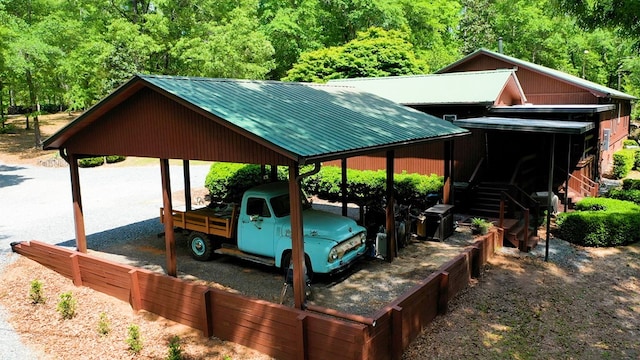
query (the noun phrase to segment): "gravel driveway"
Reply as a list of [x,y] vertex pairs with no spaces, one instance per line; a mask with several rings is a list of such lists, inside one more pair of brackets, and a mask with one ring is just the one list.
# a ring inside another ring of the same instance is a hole
[[[99,250],[115,246],[115,242],[122,243],[163,231],[162,225],[158,221],[159,209],[162,205],[160,169],[159,165],[155,166],[123,167],[111,166],[80,170],[80,181],[88,249]],[[0,164],[0,271],[18,256],[12,253],[10,246],[12,242],[36,239],[44,242],[75,248],[75,240],[69,169]],[[6,321],[6,310],[0,307],[0,359],[21,359],[36,358],[20,342],[18,337]],[[191,165],[192,188],[203,185],[209,165]],[[184,190],[182,167],[171,165],[172,191]],[[118,237],[110,236],[117,231]]]

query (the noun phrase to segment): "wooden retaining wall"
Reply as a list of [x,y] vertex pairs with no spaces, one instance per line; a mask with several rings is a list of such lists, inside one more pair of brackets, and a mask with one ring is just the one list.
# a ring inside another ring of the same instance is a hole
[[380,310],[371,318],[341,313],[337,311],[314,306],[304,311],[262,300],[250,298],[145,270],[113,262],[90,255],[36,241],[11,244],[14,251],[36,261],[70,279],[78,286],[86,286],[130,303],[134,310],[145,310],[202,331],[205,337],[213,336],[247,346],[279,359],[400,359],[403,351],[437,315],[446,314],[448,301],[467,287],[471,278],[479,276],[483,266],[502,243],[502,229],[497,228],[488,234],[477,239],[473,245],[466,248],[457,256],[441,266],[438,270]]

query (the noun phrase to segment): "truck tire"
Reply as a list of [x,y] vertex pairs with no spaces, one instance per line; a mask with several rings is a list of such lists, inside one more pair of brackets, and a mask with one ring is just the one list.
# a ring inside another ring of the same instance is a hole
[[190,252],[193,259],[200,261],[207,261],[212,257],[214,249],[214,245],[209,235],[199,232],[192,232],[189,236],[188,240],[188,244]]

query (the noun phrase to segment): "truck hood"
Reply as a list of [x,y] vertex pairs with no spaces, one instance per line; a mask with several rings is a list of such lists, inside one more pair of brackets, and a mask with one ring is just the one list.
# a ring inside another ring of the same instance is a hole
[[[338,243],[352,237],[357,234],[367,230],[363,227],[358,225],[353,219],[324,211],[308,209],[303,211],[303,232],[305,238],[322,238],[328,240],[332,240]],[[284,230],[287,235],[291,233],[290,221],[289,225],[285,226]]]

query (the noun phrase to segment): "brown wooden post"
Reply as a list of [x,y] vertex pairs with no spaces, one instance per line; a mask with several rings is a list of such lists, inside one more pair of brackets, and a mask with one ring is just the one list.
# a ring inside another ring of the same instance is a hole
[[79,178],[79,170],[77,161],[77,157],[73,154],[68,154],[68,161],[70,169],[72,192],[73,210],[75,226],[76,244],[77,251],[84,253],[87,253],[87,246],[84,221]]
[[308,359],[307,350],[306,352],[307,346],[307,338],[306,334],[307,320],[307,315],[301,314],[297,317],[296,330],[297,335],[296,348],[296,354],[295,359]]
[[448,303],[449,281],[449,272],[442,272],[440,276],[439,288],[438,297],[438,314],[443,315],[447,314],[448,308]]
[[403,329],[402,308],[396,305],[391,308],[391,338],[390,336],[391,343],[391,359],[401,359],[404,347],[403,342]]
[[142,302],[140,288],[139,279],[139,275],[138,277],[139,272],[136,268],[129,271],[130,279],[130,304],[135,312],[137,312],[142,309]]
[[169,160],[167,159],[160,159],[161,174],[162,180],[162,189],[164,213],[165,240],[166,256],[166,271],[169,276],[177,276],[176,244],[173,223],[171,189],[170,183]]
[[347,201],[347,159],[345,158],[346,159],[341,159],[341,172],[342,170],[341,179],[341,185],[342,205],[342,216],[347,216],[348,214]]
[[75,286],[82,286],[82,278],[78,260],[79,254],[77,253],[73,253],[75,254],[70,255],[71,264],[72,268],[72,280]]
[[213,302],[212,301],[212,291],[208,286],[204,288],[202,299],[202,319],[203,323],[202,326],[203,336],[207,338],[213,336],[213,329],[211,315]]
[[[470,256],[471,266],[471,276],[474,278],[479,278],[481,270],[481,247],[477,241],[472,247]],[[490,235],[487,235],[483,237],[484,241]]]
[[386,196],[387,200],[386,211],[386,224],[387,246],[387,261],[391,262],[397,255],[395,232],[395,217],[394,206],[395,200],[393,175],[394,177],[394,151],[387,151],[386,158],[387,177],[386,180]]
[[188,211],[192,209],[191,193],[190,170],[190,164],[189,160],[183,160],[183,169],[184,185],[185,203],[185,207],[187,211]]
[[442,192],[443,200],[443,204],[453,204],[453,167],[452,163],[453,153],[453,141],[449,140],[444,142],[444,183]]
[[293,269],[293,282],[294,304],[297,309],[304,309],[305,295],[305,290],[304,259],[303,224],[301,204],[300,187],[298,180],[298,163],[293,163],[289,168],[289,180],[290,208],[291,212],[290,216],[291,226],[292,255]]

